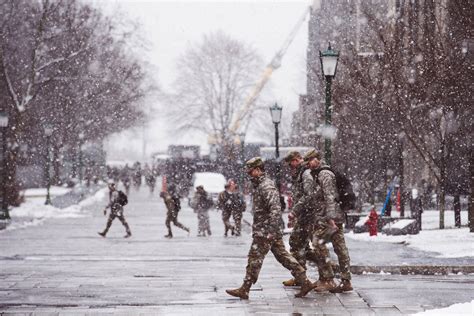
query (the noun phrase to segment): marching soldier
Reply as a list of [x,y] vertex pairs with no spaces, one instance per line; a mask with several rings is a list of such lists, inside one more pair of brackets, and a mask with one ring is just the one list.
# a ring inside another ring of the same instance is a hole
[[[286,156],[285,160],[289,165],[292,171],[292,187],[293,207],[288,217],[295,222],[289,241],[290,247],[290,252],[301,265],[306,269],[306,259],[310,260],[316,263],[318,269],[319,277],[315,290],[318,292],[326,291],[336,287],[334,280],[334,273],[329,258],[329,251],[324,243],[317,244],[313,244],[314,249],[309,245],[312,239],[316,216],[316,211],[312,202],[313,179],[304,162],[303,158],[300,153],[296,151],[292,151]],[[294,278],[283,282],[284,286],[292,286],[297,285]]]
[[124,207],[128,202],[127,196],[121,191],[117,191],[115,183],[110,183],[108,187],[109,187],[109,197],[110,203],[105,207],[104,211],[104,217],[107,213],[107,208],[110,208],[110,212],[108,220],[106,226],[105,230],[97,233],[103,237],[106,237],[106,235],[111,226],[114,219],[118,218],[125,228],[126,230],[126,234],[123,238],[129,238],[131,235],[130,227],[126,221],[123,213]]
[[248,299],[248,295],[252,284],[256,283],[265,257],[270,250],[279,262],[290,271],[301,287],[300,291],[294,296],[302,297],[312,290],[314,286],[307,278],[305,269],[301,266],[291,254],[286,251],[280,228],[281,207],[279,199],[279,194],[273,182],[265,174],[263,161],[259,156],[248,160],[246,164],[248,174],[251,178],[253,189],[254,216],[253,223],[253,231],[252,235],[253,239],[248,255],[248,263],[246,269],[246,274],[242,286],[239,288],[225,291],[230,295],[244,299]]
[[177,227],[182,229],[189,233],[190,229],[186,227],[178,221],[178,213],[180,209],[179,197],[175,196],[174,188],[170,185],[168,188],[169,193],[164,191],[160,193],[160,197],[162,198],[167,208],[167,215],[165,223],[168,230],[168,234],[163,237],[172,238],[173,236],[170,223],[173,223]]
[[339,293],[353,290],[351,283],[350,260],[349,254],[344,237],[343,225],[345,217],[337,201],[339,197],[337,192],[335,175],[331,170],[327,170],[328,166],[322,161],[320,153],[314,149],[307,151],[303,158],[307,162],[309,167],[315,175],[313,180],[315,204],[318,216],[316,220],[316,228],[314,234],[313,245],[325,243],[330,238],[334,251],[338,258],[341,275],[341,283],[329,291],[333,293]]
[[[224,224],[225,231],[224,235],[226,238],[229,230],[230,230],[232,235],[241,236],[241,229],[242,213],[245,211],[246,205],[245,201],[243,197],[238,191],[235,183],[232,179],[228,181],[225,187],[225,191],[220,193],[218,199],[217,208],[222,211],[222,217]],[[233,217],[235,226],[231,225],[230,220],[231,215]]]

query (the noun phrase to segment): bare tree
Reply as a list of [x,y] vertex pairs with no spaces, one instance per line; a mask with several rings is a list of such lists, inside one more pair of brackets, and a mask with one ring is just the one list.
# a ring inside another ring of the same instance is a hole
[[46,149],[43,128],[45,124],[51,124],[56,129],[54,147],[56,157],[62,146],[74,151],[79,143],[78,136],[81,131],[87,140],[101,140],[107,135],[139,123],[143,118],[141,107],[144,97],[157,88],[145,70],[144,63],[137,59],[128,46],[128,42],[136,42],[137,25],[133,23],[126,29],[127,20],[120,20],[121,28],[116,28],[116,22],[100,13],[96,8],[79,1],[42,0],[37,2],[0,0],[0,76],[1,100],[0,109],[9,113],[11,123],[8,134],[11,145],[9,149],[9,178],[14,180],[17,161],[18,148],[22,146],[30,149],[26,156],[31,162],[43,157]]
[[[194,130],[201,131],[216,138],[218,143],[225,141],[230,137],[230,127],[259,75],[263,65],[260,57],[253,48],[246,44],[234,39],[220,31],[204,36],[201,42],[190,46],[179,59],[177,65],[178,75],[175,85],[176,90],[169,102],[169,114],[173,122],[176,131],[187,132]],[[243,118],[243,126],[248,126],[250,120],[255,118],[255,109],[259,108],[258,104],[253,110]]]

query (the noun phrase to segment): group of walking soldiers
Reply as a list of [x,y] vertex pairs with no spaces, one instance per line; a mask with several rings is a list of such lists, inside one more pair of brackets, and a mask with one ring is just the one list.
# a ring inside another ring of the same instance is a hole
[[[241,236],[241,230],[242,214],[246,208],[246,204],[243,195],[239,192],[235,181],[230,179],[225,186],[225,190],[219,194],[217,203],[217,207],[222,213],[222,218],[224,225],[224,236],[227,237],[230,230],[232,236]],[[230,219],[232,217],[234,221],[234,225],[231,224]]]
[[[279,262],[292,273],[293,278],[282,283],[286,286],[300,286],[300,290],[295,297],[303,297],[313,289],[318,292],[329,291],[335,293],[339,293],[352,290],[350,267],[350,260],[343,233],[343,223],[344,215],[339,206],[335,175],[322,161],[320,153],[313,149],[302,155],[298,152],[290,152],[285,159],[292,171],[292,190],[294,205],[288,218],[295,223],[290,238],[290,253],[285,248],[280,227],[281,207],[279,193],[273,181],[269,179],[265,172],[264,163],[260,157],[253,158],[246,162],[246,168],[252,184],[252,195],[254,208],[253,229],[252,235],[253,239],[248,255],[248,262],[243,283],[239,288],[225,291],[230,295],[244,299],[248,299],[250,288],[257,280],[265,257],[270,250]],[[328,250],[325,243],[330,241],[333,245],[334,251],[338,257],[341,274],[341,281],[338,285],[334,281],[334,272],[330,263]],[[306,259],[316,262],[318,268],[319,280],[313,283],[308,280],[306,273]]]

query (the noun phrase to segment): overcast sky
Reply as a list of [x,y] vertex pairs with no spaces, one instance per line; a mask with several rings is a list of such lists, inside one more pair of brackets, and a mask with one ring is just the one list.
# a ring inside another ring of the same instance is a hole
[[[151,51],[144,56],[158,69],[157,78],[160,85],[165,91],[169,91],[176,76],[175,62],[177,57],[184,51],[188,44],[200,41],[203,35],[216,30],[221,30],[235,38],[251,44],[263,56],[265,63],[269,62],[281,46],[311,1],[190,1],[98,0],[101,6],[107,6],[107,11],[112,12],[116,9],[120,9],[132,18],[142,22],[143,37],[151,43]],[[271,91],[267,91],[274,100],[284,107],[283,119],[290,120],[292,112],[297,109],[298,95],[306,93],[305,66],[307,39],[307,19],[299,31],[283,60],[282,66],[273,75],[270,81]],[[142,130],[113,138],[109,143],[109,150],[116,150],[110,154],[118,156],[117,151],[127,148],[130,152],[130,144],[123,139],[133,137],[136,141],[134,153],[143,151],[141,141],[143,134],[146,134],[146,155],[159,150],[164,152],[169,144],[196,144],[205,146],[207,139],[206,135],[195,135],[178,140],[168,133],[169,129],[164,120],[159,117],[150,124],[146,132]]]

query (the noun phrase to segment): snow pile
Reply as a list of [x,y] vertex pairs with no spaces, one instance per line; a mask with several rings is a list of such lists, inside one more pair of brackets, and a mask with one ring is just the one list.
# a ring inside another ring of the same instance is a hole
[[21,205],[12,209],[10,213],[12,220],[11,224],[5,229],[10,230],[31,226],[36,226],[42,224],[45,219],[52,218],[77,218],[91,216],[87,210],[88,206],[96,204],[100,201],[103,200],[107,192],[107,188],[103,188],[95,193],[94,195],[84,200],[77,204],[61,209],[55,207],[50,205],[44,205],[45,200],[44,197],[38,198],[33,197],[27,198],[25,202]]
[[368,242],[378,242],[403,243],[410,247],[424,251],[437,253],[434,257],[454,258],[470,256],[474,256],[474,234],[470,233],[468,228],[462,228],[460,229],[428,230],[424,230],[416,235],[409,235],[389,236],[380,234],[377,236],[371,236],[367,233],[354,234],[353,232],[346,234],[347,237]]
[[409,225],[413,223],[415,221],[412,219],[401,219],[403,220],[399,220],[393,224],[390,223],[386,225],[386,227],[390,227],[396,229],[402,229]]
[[470,301],[472,302],[461,303],[452,305],[446,308],[431,310],[426,311],[418,313],[412,315],[421,316],[445,316],[450,315],[463,316],[474,315],[474,300]]

